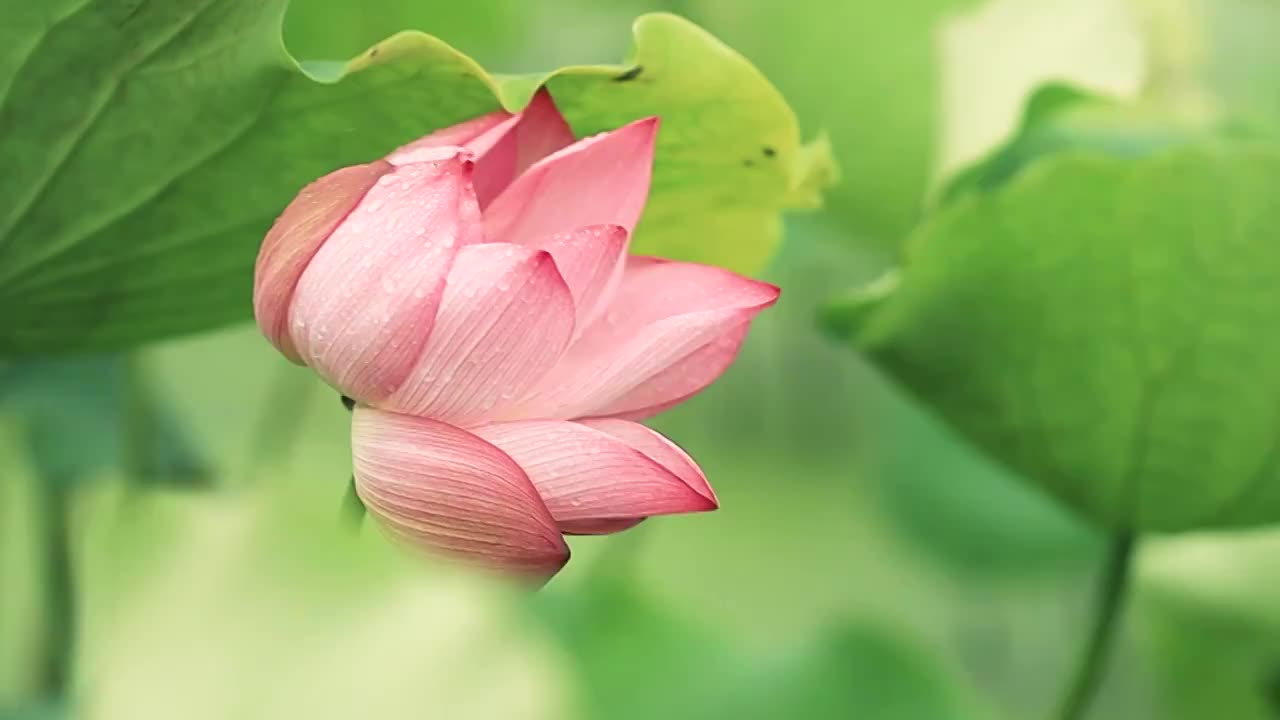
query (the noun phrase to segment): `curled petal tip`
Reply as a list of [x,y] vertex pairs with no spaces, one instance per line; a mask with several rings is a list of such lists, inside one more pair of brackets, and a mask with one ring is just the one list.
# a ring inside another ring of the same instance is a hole
[[656,115],[640,119],[631,124],[636,126],[649,129],[656,135],[661,125],[661,117]]
[[779,299],[782,291],[781,287],[768,282],[756,281],[759,284],[761,292],[766,296],[760,307],[769,307],[775,304]]

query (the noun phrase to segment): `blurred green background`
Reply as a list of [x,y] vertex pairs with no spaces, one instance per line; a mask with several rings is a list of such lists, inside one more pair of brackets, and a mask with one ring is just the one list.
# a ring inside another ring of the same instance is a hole
[[[573,63],[618,61],[629,46],[631,17],[664,9],[689,17],[750,58],[793,104],[806,135],[827,131],[844,176],[820,212],[788,217],[784,244],[764,277],[785,289],[780,304],[760,318],[737,364],[714,387],[654,423],[696,457],[719,493],[723,507],[711,515],[654,519],[621,536],[575,539],[568,569],[533,599],[477,579],[409,567],[366,526],[358,544],[331,527],[349,475],[348,417],[331,390],[281,359],[250,325],[162,343],[128,355],[0,363],[0,705],[32,717],[57,717],[63,707],[32,707],[57,648],[56,612],[41,565],[40,484],[75,483],[75,609],[85,628],[76,663],[89,717],[373,717],[395,713],[444,718],[870,718],[927,720],[1046,717],[1075,657],[1102,548],[1097,532],[964,444],[852,352],[821,336],[813,318],[822,301],[895,265],[905,236],[933,201],[938,181],[1008,138],[1031,91],[1046,81],[1065,81],[1108,94],[1152,99],[1190,117],[1230,111],[1273,128],[1280,112],[1280,4],[1271,0],[792,0],[782,3],[735,0],[474,2],[294,0],[286,21],[285,43],[301,59],[347,58],[399,29],[419,28],[447,40],[495,71],[529,71]],[[1256,532],[1147,540],[1122,636],[1091,718],[1260,719],[1280,716],[1280,533]],[[122,478],[145,478],[155,489],[126,492]]]

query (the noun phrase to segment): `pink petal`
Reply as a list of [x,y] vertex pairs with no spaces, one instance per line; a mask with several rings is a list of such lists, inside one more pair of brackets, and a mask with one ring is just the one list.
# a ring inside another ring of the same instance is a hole
[[607,434],[629,445],[662,465],[680,478],[697,492],[718,507],[718,500],[702,472],[693,459],[681,448],[659,433],[644,425],[624,420],[609,418],[597,418],[578,421],[578,423]]
[[562,533],[569,535],[602,535],[611,534],[627,530],[643,522],[644,518],[631,518],[627,519],[590,520],[570,521],[562,521],[557,524]]
[[417,161],[430,156],[421,151],[452,145],[465,148],[474,154],[476,164],[473,182],[481,208],[485,208],[519,175],[539,160],[571,144],[574,140],[572,132],[544,87],[534,95],[529,104],[521,113],[513,115],[500,111],[438,131],[405,146],[388,156],[389,161],[398,164]]
[[712,266],[630,257],[620,285],[605,314],[583,333],[551,372],[505,418],[572,418],[659,410],[688,397],[713,381],[733,360],[750,319],[777,300],[779,289]]
[[409,374],[430,334],[447,275],[459,248],[481,240],[478,208],[469,181],[470,162],[456,152],[446,159],[403,166],[382,177],[318,250],[298,282],[290,313],[290,335],[301,359],[344,394],[368,404],[389,396]]
[[457,147],[469,149],[477,158],[492,145],[496,137],[477,143],[494,129],[514,124],[515,116],[500,110],[438,130],[401,147],[389,154],[385,160],[395,165],[405,165],[423,161],[424,158],[430,159],[430,153],[422,153],[419,151],[436,149],[444,147]]
[[627,231],[618,225],[594,225],[536,239],[528,243],[527,247],[545,250],[552,255],[572,294],[576,312],[576,326],[580,334],[599,313],[615,289],[622,276],[628,241]]
[[496,241],[525,244],[539,238],[589,225],[608,224],[620,225],[629,232],[634,230],[648,196],[658,118],[646,118],[610,132],[588,137],[539,161],[518,177],[485,210],[485,236]]
[[510,457],[468,432],[436,421],[357,406],[352,418],[352,448],[357,492],[368,509],[395,535],[431,549],[442,550],[481,565],[548,579],[566,563],[569,552],[547,509],[524,472]]
[[486,425],[473,429],[476,434],[502,450],[524,469],[562,530],[579,531],[586,529],[617,531],[622,526],[653,515],[706,511],[716,509],[717,502],[700,470],[683,453],[652,431],[627,421],[607,420],[590,424],[560,421],[521,421]]
[[750,318],[745,320],[636,386],[608,404],[594,411],[593,415],[616,417],[629,420],[642,420],[656,415],[690,398],[708,386],[724,373],[736,358],[751,326]]
[[295,363],[303,363],[290,337],[288,325],[288,312],[297,283],[316,252],[339,224],[344,220],[381,176],[393,170],[392,166],[382,160],[367,164],[344,168],[326,175],[306,186],[286,208],[263,240],[255,267],[254,298],[255,317],[264,334],[278,350]]
[[433,329],[413,370],[397,392],[381,403],[380,407],[464,426],[478,424],[522,396],[555,364],[567,346],[574,328],[574,307],[570,292],[548,252],[504,244],[482,244],[465,247],[459,252],[448,278]]

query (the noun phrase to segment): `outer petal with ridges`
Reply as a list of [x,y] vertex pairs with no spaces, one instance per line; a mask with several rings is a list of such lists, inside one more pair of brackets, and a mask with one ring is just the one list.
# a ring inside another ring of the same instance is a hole
[[492,424],[476,428],[472,431],[501,449],[524,469],[553,516],[565,531],[581,532],[584,528],[613,531],[632,525],[637,519],[657,515],[715,510],[717,502],[701,471],[680,451],[649,429],[622,420],[608,420],[593,424],[558,421],[522,421]]
[[446,278],[459,248],[482,240],[479,211],[469,183],[470,162],[460,151],[445,159],[403,166],[381,177],[359,205],[318,250],[299,281],[290,312],[290,334],[301,359],[344,394],[371,405],[394,392],[415,365],[433,325]]
[[253,301],[256,320],[263,333],[282,354],[295,363],[303,364],[289,333],[289,309],[298,281],[315,254],[336,228],[360,202],[381,176],[394,169],[384,160],[334,171],[306,186],[282,213],[264,239],[256,263]]
[[352,419],[352,447],[357,492],[367,508],[397,536],[426,547],[458,556],[468,561],[545,580],[559,570],[570,554],[546,507],[523,470],[508,455],[473,434],[441,422],[357,406]]
[[450,272],[432,331],[413,370],[398,391],[380,404],[383,408],[431,418],[462,426],[479,424],[527,392],[555,364],[567,346],[574,328],[574,307],[570,292],[549,253],[505,244],[478,244],[461,249]]

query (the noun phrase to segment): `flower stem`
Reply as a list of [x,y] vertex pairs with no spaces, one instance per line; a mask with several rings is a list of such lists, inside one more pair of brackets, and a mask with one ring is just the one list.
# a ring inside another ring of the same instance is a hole
[[356,490],[354,475],[344,494],[341,512],[344,520],[348,522],[353,530],[359,530],[368,511]]
[[1054,717],[1058,720],[1079,720],[1083,718],[1103,676],[1118,622],[1126,600],[1136,536],[1126,531],[1116,535],[1111,542],[1102,576],[1098,585],[1093,612],[1092,629],[1078,661],[1073,677]]
[[[342,514],[353,530],[358,531],[361,527],[367,511],[366,507],[357,492],[354,475],[352,475],[351,480],[345,492],[342,504]],[[351,398],[342,394],[341,399],[343,405],[349,412],[353,412],[356,402]]]

